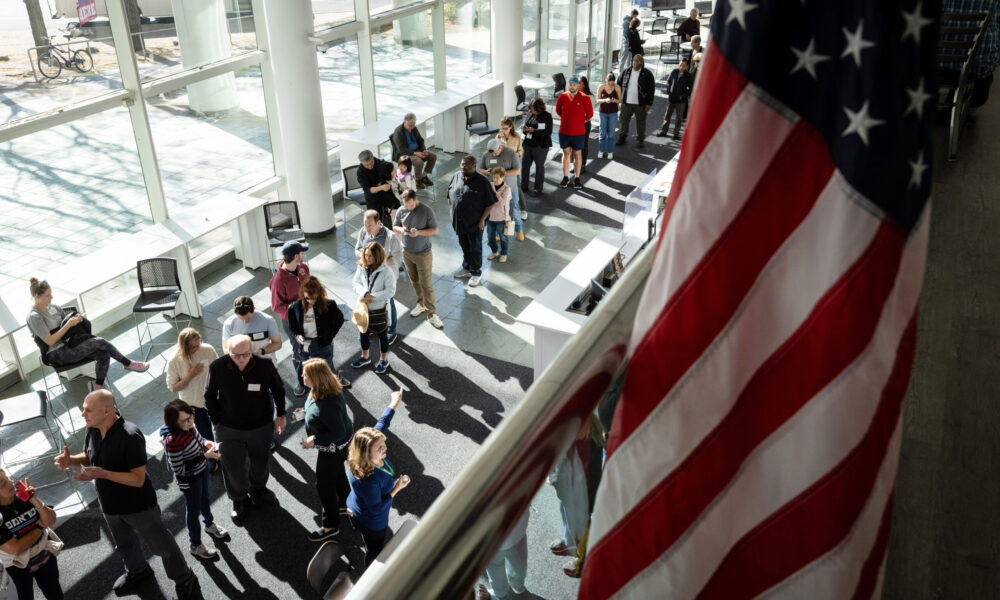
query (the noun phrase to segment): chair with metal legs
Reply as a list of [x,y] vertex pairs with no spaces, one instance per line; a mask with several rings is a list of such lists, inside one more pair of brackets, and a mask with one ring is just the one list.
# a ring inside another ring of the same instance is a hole
[[[49,405],[47,393],[39,390],[0,400],[0,463],[8,476],[14,479],[23,479],[32,475],[36,470],[35,463],[52,465],[52,459],[61,453],[66,442],[59,426],[55,426],[48,412]],[[60,478],[52,482],[36,480],[33,484],[35,488],[41,489],[72,481],[68,472],[61,472]],[[14,433],[14,426],[36,420],[44,422],[44,427],[40,425],[26,429],[22,434]],[[38,447],[45,442],[40,451]]]
[[[144,346],[144,339],[148,341],[143,360],[146,361],[154,346],[171,346],[175,344],[176,336],[169,343],[159,342],[154,344],[149,325],[149,313],[174,312],[182,292],[179,280],[176,260],[171,258],[155,258],[137,261],[137,273],[140,290],[140,294],[132,308],[140,349]],[[174,318],[167,320],[173,327],[176,334],[180,333],[175,315]],[[143,324],[146,328],[141,331],[137,313],[144,314]]]

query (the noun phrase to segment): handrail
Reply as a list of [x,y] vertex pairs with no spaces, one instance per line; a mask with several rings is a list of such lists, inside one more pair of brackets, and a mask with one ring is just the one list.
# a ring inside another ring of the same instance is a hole
[[623,365],[635,314],[655,255],[655,244],[649,244],[634,260],[577,333],[529,389],[523,399],[501,423],[458,476],[434,502],[415,530],[389,558],[384,570],[361,577],[347,598],[456,598],[465,596],[531,501],[558,459],[563,455]]

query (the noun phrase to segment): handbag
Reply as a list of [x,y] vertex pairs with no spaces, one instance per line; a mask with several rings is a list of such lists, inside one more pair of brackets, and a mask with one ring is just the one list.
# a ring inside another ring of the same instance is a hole
[[[82,321],[68,329],[61,340],[69,347],[74,348],[84,341],[94,337],[92,334],[92,325],[90,321],[84,317]],[[65,326],[66,323],[77,314],[75,309],[65,315],[61,323],[60,327]]]
[[368,326],[366,333],[370,335],[376,335],[380,334],[386,330],[388,325],[388,313],[386,308],[369,310],[368,318]]
[[352,313],[351,321],[358,327],[360,333],[364,333],[368,330],[369,324],[369,312],[367,303],[363,302],[359,300]]
[[509,236],[513,236],[515,233],[515,223],[511,220],[507,220],[504,227],[503,231],[504,235]]

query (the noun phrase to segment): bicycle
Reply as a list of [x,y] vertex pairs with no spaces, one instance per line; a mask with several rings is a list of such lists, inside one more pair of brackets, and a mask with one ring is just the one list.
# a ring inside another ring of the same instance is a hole
[[[60,75],[63,67],[71,68],[81,73],[87,72],[93,69],[93,58],[88,49],[79,49],[70,54],[68,49],[62,50],[50,42],[48,47],[43,53],[39,53],[37,60],[39,72],[47,79],[55,79]],[[63,36],[68,40],[72,38],[71,33]]]

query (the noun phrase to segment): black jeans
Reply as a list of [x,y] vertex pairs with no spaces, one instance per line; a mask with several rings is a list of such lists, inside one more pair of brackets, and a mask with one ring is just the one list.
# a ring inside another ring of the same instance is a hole
[[386,544],[388,531],[388,527],[378,530],[372,530],[362,525],[359,526],[367,551],[366,550],[365,566],[366,569],[373,563]]
[[542,191],[545,176],[544,169],[544,165],[549,148],[530,146],[523,146],[522,167],[522,189],[527,191],[529,187],[529,182],[532,165],[535,169],[535,178],[534,189],[537,193]]
[[103,338],[95,337],[86,340],[71,349],[67,344],[49,353],[47,358],[55,365],[70,364],[85,359],[93,359],[96,363],[95,374],[96,384],[104,385],[111,358],[113,358],[125,366],[129,365],[131,361],[117,350],[115,346]]
[[32,600],[34,596],[33,581],[37,583],[44,597],[48,600],[62,600],[64,596],[59,581],[59,571],[56,557],[52,556],[39,570],[32,574],[27,568],[11,567],[6,571],[13,582],[17,592],[18,600]]
[[323,527],[334,529],[339,528],[340,520],[340,509],[346,507],[346,501],[351,489],[345,470],[345,463],[348,452],[348,445],[339,451],[335,452],[318,451],[315,469],[317,481],[316,486],[320,498],[322,509],[321,515]]
[[474,276],[480,276],[482,272],[482,261],[483,231],[477,227],[473,227],[475,228],[458,233],[458,238],[463,254],[463,262],[462,267],[467,270]]

